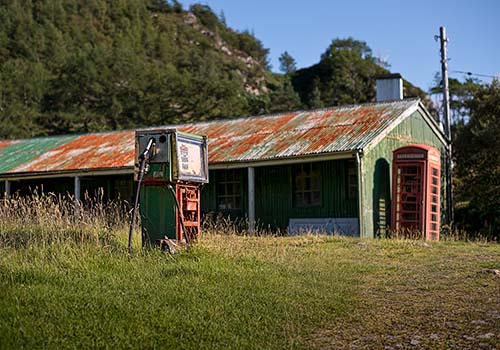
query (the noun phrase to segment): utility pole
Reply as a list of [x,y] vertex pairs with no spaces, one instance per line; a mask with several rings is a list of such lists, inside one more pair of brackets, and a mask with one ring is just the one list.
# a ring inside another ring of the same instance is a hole
[[452,181],[452,150],[450,105],[449,96],[447,54],[447,45],[448,39],[446,35],[446,29],[442,26],[440,29],[440,33],[439,37],[440,41],[441,61],[443,97],[443,119],[446,136],[449,142],[446,166],[446,176],[447,178],[446,195],[448,211],[448,217],[451,224],[454,220],[453,213],[453,204]]

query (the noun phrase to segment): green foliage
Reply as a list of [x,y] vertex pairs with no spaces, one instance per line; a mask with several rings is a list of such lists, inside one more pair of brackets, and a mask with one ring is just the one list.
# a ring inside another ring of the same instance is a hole
[[[480,80],[469,78],[462,82],[454,78],[449,78],[449,88],[451,120],[451,124],[459,125],[467,122],[470,112],[468,104],[473,97],[474,92],[480,87]],[[430,90],[430,94],[442,96],[442,87],[441,74],[437,72],[434,78],[434,86]]]
[[481,85],[471,81],[467,81],[462,84],[453,84],[454,88],[458,87],[459,96],[466,97],[458,101],[454,108],[458,115],[467,116],[468,122],[462,117],[453,129],[454,136],[454,152],[456,160],[456,186],[457,216],[458,224],[463,226],[468,230],[492,237],[500,238],[500,103],[500,84],[498,80],[494,80],[491,84]]
[[324,107],[324,104],[321,98],[320,81],[318,77],[316,77],[313,82],[311,91],[307,98],[309,105],[310,108],[320,108]]
[[291,111],[296,110],[301,108],[301,103],[300,99],[298,95],[293,88],[292,84],[288,75],[282,77],[282,82],[275,88],[271,91],[270,95],[270,99],[269,106],[266,111],[270,113],[280,112],[285,111]]
[[256,94],[264,94],[269,74],[266,65],[268,52],[254,36],[247,32],[238,33],[230,29],[205,5],[193,5],[190,12],[184,11],[178,1],[150,0],[146,1],[138,0],[115,2],[100,0],[87,1],[83,7],[73,0],[52,0],[41,2],[14,1],[6,2],[0,9],[0,121],[2,125],[0,137],[14,138],[48,134],[57,134],[128,128],[165,123],[174,123],[259,113],[253,103]]
[[[310,67],[298,70],[291,76],[294,88],[299,94],[303,104],[313,108],[315,107],[362,103],[374,101],[376,93],[375,87],[376,75],[389,73],[386,63],[381,65],[379,60],[372,55],[372,51],[367,43],[350,38],[344,39],[337,38],[332,41],[330,45],[322,55],[318,63]],[[434,108],[426,93],[404,80],[404,97],[419,97],[430,111],[434,113]]]
[[280,65],[280,69],[283,73],[288,74],[292,73],[297,70],[296,69],[296,63],[294,58],[293,58],[287,51],[283,52],[279,58]]
[[379,66],[366,43],[349,38],[333,40],[317,65],[297,71],[294,58],[285,51],[280,59],[284,75],[271,74],[268,59],[269,50],[249,31],[239,32],[227,27],[223,13],[219,17],[206,5],[194,3],[187,12],[177,0],[133,0],[127,1],[91,0],[82,5],[76,0],[5,1],[0,10],[0,139],[130,128],[288,111],[305,107],[316,107],[371,101],[374,95],[374,75],[387,71]]
[[375,93],[375,75],[388,72],[377,65],[368,45],[364,42],[349,38],[347,39],[335,39],[322,55],[320,62],[311,67],[299,70],[293,75],[293,85],[298,92],[304,104],[311,106],[321,105],[330,106],[365,102],[373,100]]

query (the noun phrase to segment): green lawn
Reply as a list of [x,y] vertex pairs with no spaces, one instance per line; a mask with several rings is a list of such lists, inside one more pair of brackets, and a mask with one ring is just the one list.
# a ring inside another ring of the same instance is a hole
[[129,257],[122,242],[102,247],[87,243],[82,246],[70,243],[34,244],[26,248],[4,245],[0,250],[0,349],[73,348],[211,348],[259,349],[290,348],[401,348],[500,347],[500,276],[479,272],[486,268],[500,269],[500,244],[434,243],[429,246],[412,245],[409,241],[361,240],[321,236],[308,236],[291,238],[208,235],[190,251],[172,256],[155,251],[136,250]]

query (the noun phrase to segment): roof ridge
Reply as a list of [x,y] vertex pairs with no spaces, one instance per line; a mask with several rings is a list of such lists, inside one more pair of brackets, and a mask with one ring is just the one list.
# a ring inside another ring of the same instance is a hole
[[311,109],[307,109],[297,110],[285,112],[280,112],[268,114],[256,115],[245,116],[233,118],[222,118],[203,121],[197,121],[189,123],[178,124],[164,125],[159,125],[150,127],[150,128],[167,126],[172,127],[179,127],[191,125],[209,124],[218,122],[229,121],[236,121],[252,119],[271,118],[292,114],[313,113],[317,112],[347,109],[358,107],[377,105],[398,103],[402,103],[419,102],[421,98],[415,97],[399,100],[391,100],[379,102],[375,101],[371,102],[367,102],[355,104],[351,104],[336,106],[331,106],[319,108]]
[[[402,103],[419,102],[420,98],[408,98],[408,99],[377,102],[369,102],[336,106],[331,106],[319,108],[298,110],[285,112],[281,112],[269,114],[255,115],[246,116],[234,118],[223,118],[201,121],[196,121],[179,124],[166,124],[143,127],[146,129],[164,127],[168,127],[173,128],[204,124],[210,124],[220,122],[237,122],[243,120],[253,119],[274,118],[286,115],[308,113],[325,112],[335,110],[349,109],[359,107],[376,105],[391,104],[397,102]],[[53,135],[39,136],[27,138],[11,139],[0,139],[0,143],[7,142],[53,138],[73,136],[80,136],[96,134],[106,134],[131,131],[134,131],[140,128],[133,128],[129,129],[113,130],[70,134]]]

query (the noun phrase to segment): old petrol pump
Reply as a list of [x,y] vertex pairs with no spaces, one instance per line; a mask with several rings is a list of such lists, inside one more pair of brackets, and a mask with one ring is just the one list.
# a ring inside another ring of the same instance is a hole
[[[135,165],[134,178],[137,182],[137,191],[132,221],[133,224],[136,209],[138,205],[141,219],[142,245],[147,246],[158,245],[165,241],[184,241],[188,244],[198,239],[200,231],[200,189],[203,184],[208,182],[208,153],[206,137],[181,132],[175,129],[145,129],[136,131],[135,138]],[[129,250],[131,246],[132,224],[129,236]]]
[[393,151],[393,194],[392,217],[392,228],[396,230],[418,230],[426,240],[439,240],[440,222],[441,163],[439,150],[431,146],[419,144],[415,144],[399,148]]

